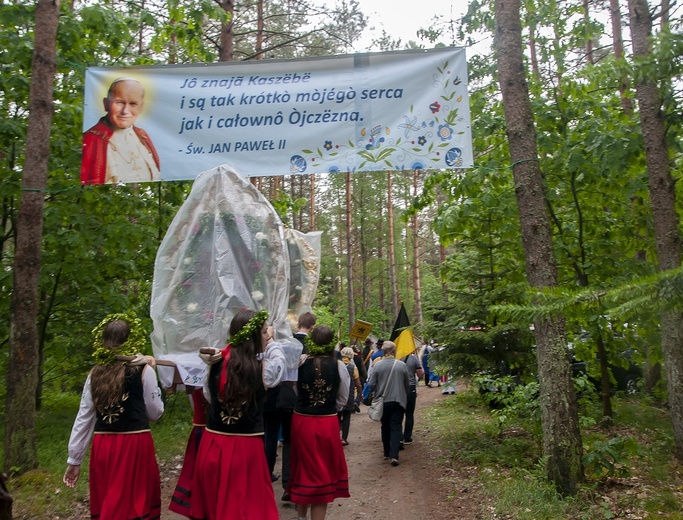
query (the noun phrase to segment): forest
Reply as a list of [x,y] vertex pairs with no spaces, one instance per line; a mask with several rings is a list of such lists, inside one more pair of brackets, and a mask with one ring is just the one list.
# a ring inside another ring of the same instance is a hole
[[630,388],[668,410],[673,428],[672,452],[683,461],[683,327],[681,257],[681,73],[683,50],[680,4],[666,0],[650,4],[645,0],[471,0],[462,19],[438,18],[403,41],[385,34],[366,50],[355,47],[367,27],[367,18],[355,0],[341,0],[323,7],[309,0],[91,1],[0,2],[0,198],[0,365],[5,375],[0,391],[4,415],[4,470],[19,474],[39,466],[35,430],[36,414],[57,396],[78,394],[91,364],[91,331],[105,314],[135,310],[151,333],[149,310],[155,255],[169,225],[190,190],[191,181],[98,186],[79,185],[84,79],[86,67],[193,63],[292,58],[452,46],[466,46],[475,167],[464,169],[338,173],[255,178],[254,183],[275,207],[286,226],[302,231],[323,230],[321,274],[313,312],[346,337],[357,318],[374,324],[373,335],[388,337],[402,302],[417,336],[446,346],[439,354],[439,365],[453,375],[493,380],[506,376],[516,384],[539,383],[546,474],[562,494],[572,495],[583,478],[579,421],[572,372],[579,368],[598,384],[604,426],[612,422],[612,395],[619,369],[640,369]]

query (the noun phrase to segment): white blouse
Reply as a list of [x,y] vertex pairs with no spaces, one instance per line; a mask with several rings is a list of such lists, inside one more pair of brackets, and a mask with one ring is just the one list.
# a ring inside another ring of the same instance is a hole
[[[92,395],[91,382],[91,375],[89,374],[85,383],[80,403],[79,410],[72,429],[68,445],[68,455],[67,464],[72,465],[80,465],[88,448],[94,429],[96,421],[96,412]],[[161,396],[161,390],[158,385],[155,370],[145,364],[142,375],[143,394],[147,418],[152,421],[159,420],[164,410],[164,406]]]

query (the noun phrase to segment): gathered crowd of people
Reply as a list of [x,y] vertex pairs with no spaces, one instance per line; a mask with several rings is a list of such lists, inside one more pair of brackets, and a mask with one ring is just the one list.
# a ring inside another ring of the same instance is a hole
[[[282,345],[274,338],[267,311],[244,310],[236,314],[229,325],[227,345],[222,349],[204,349],[198,354],[208,366],[203,388],[187,388],[193,407],[193,426],[187,444],[182,468],[168,508],[174,512],[194,520],[279,519],[274,482],[282,482],[281,501],[293,503],[299,519],[324,520],[328,505],[338,498],[349,498],[348,470],[344,450],[348,445],[352,414],[361,412],[360,405],[381,397],[383,404],[380,426],[384,459],[398,467],[400,452],[412,443],[418,383],[424,378],[425,385],[442,384],[442,377],[434,380],[427,361],[435,346],[429,345],[397,360],[395,342],[366,339],[363,348],[339,343],[332,327],[316,324],[316,317],[308,311],[299,316],[296,338],[303,345],[298,368],[288,367]],[[159,519],[162,509],[159,471],[149,423],[158,419],[165,410],[152,356],[141,356],[146,338],[139,319],[131,313],[112,315],[104,319],[94,331],[94,367],[88,375],[68,445],[67,469],[62,480],[69,487],[74,487],[80,476],[80,466],[91,443],[89,473],[91,517],[106,520]],[[282,446],[280,467],[276,467],[278,445]]]

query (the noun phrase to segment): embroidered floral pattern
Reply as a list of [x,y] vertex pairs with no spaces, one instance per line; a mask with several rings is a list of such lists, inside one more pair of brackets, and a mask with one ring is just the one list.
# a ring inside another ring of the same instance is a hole
[[119,420],[120,416],[125,410],[123,403],[128,400],[129,396],[129,392],[125,392],[122,397],[121,400],[103,409],[102,414],[102,418],[105,423],[110,425]]
[[227,425],[231,425],[236,423],[243,415],[244,405],[247,403],[243,401],[242,406],[228,406],[223,404],[220,414],[220,418],[223,423]]
[[312,386],[307,384],[301,386],[309,393],[311,406],[321,406],[325,404],[326,396],[332,389],[332,385],[322,378],[317,376],[313,382]]

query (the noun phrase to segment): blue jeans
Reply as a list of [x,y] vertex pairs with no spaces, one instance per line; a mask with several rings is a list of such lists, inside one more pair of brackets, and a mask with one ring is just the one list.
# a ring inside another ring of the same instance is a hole
[[402,426],[405,410],[398,402],[383,402],[383,413],[381,421],[381,434],[384,452],[384,456],[394,459],[399,459],[399,453],[400,445],[402,438]]

